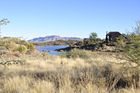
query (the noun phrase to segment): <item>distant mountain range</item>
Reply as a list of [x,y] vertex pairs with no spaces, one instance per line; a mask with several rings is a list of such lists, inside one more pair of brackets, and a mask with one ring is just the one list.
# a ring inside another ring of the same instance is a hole
[[66,40],[64,41],[71,40],[83,40],[81,38],[75,37],[61,37],[56,35],[52,35],[50,36],[42,37],[34,38],[30,40],[27,41],[30,42],[47,42],[61,40]]

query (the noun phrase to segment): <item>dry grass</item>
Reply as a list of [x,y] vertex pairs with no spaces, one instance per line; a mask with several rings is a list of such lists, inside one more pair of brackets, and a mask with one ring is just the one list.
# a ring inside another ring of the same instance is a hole
[[[121,63],[125,62],[125,60],[121,60],[114,57],[114,54],[102,53],[103,54],[98,53],[94,53],[91,57],[87,59],[75,58],[76,59],[57,56],[48,56],[50,55],[42,56],[36,56],[34,57],[30,56],[30,57],[25,55],[21,57],[23,58],[21,59],[26,59],[26,63],[22,65],[14,65],[6,66],[0,65],[0,93],[110,93],[108,92],[117,93],[139,93],[140,89],[135,87],[134,83],[131,79],[132,73],[129,72],[124,74],[122,69],[122,65],[117,63]],[[125,86],[118,85],[123,83],[130,83],[130,86]],[[120,74],[121,76],[118,80],[116,79]],[[112,89],[113,84],[115,84],[115,85]],[[121,81],[119,80],[124,79]]]

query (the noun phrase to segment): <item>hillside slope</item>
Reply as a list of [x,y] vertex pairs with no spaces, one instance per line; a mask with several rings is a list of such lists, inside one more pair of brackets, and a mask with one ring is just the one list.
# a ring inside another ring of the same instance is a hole
[[75,37],[61,37],[56,35],[52,35],[50,36],[42,37],[34,38],[30,40],[27,41],[30,42],[47,42],[61,40],[67,40],[65,41],[70,40],[83,40],[81,38]]

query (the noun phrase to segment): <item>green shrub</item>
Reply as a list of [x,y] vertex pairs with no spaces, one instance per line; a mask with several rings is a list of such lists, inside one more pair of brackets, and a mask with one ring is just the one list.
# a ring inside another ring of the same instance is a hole
[[138,23],[137,27],[134,29],[136,29],[135,32],[129,35],[128,36],[129,41],[127,43],[126,47],[124,49],[126,58],[127,58],[129,62],[137,64],[138,68],[140,65],[140,28],[139,30],[140,26],[140,23]]
[[126,43],[127,43],[125,38],[123,36],[119,36],[117,39],[117,42],[114,43],[116,47],[116,51],[124,51],[122,50],[126,47]]
[[89,39],[90,37],[90,40],[94,43],[96,43],[97,39],[97,33],[93,32],[92,34],[91,32]]
[[19,52],[22,53],[26,53],[27,49],[24,45],[20,45],[18,49]]
[[89,40],[86,41],[85,40],[83,45],[86,46],[91,44],[93,43]]
[[91,54],[91,52],[84,50],[76,49],[74,49],[70,51],[65,55],[69,58],[81,58],[85,59],[86,58],[90,58]]
[[32,51],[35,49],[34,45],[31,43],[28,44],[28,49]]

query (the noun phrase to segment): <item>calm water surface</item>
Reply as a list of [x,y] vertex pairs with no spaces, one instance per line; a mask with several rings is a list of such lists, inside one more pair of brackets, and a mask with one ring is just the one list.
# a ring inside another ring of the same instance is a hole
[[70,46],[37,46],[34,48],[42,53],[48,53],[52,55],[60,55],[62,53],[54,50],[59,49],[68,47]]

